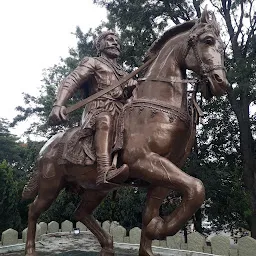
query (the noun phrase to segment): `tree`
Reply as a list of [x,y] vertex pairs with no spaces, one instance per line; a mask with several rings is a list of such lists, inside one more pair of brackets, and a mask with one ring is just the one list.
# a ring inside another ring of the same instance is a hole
[[[0,119],[0,163],[2,163],[2,176],[0,177],[1,181],[6,185],[1,188],[4,190],[1,194],[5,197],[10,197],[10,199],[5,198],[1,207],[2,211],[7,213],[7,217],[9,212],[9,207],[14,207],[15,209],[13,211],[15,217],[17,214],[17,223],[10,221],[6,221],[11,225],[7,228],[11,227],[14,228],[14,224],[17,228],[22,229],[27,226],[27,215],[28,211],[27,202],[21,202],[21,196],[23,188],[26,183],[28,178],[33,170],[38,153],[44,142],[40,142],[28,140],[26,143],[20,142],[18,137],[10,133],[9,128],[9,122],[4,119]],[[15,203],[15,208],[12,204],[12,197],[14,192],[16,194]],[[6,181],[7,177],[9,179]]]
[[111,221],[118,221],[121,225],[127,229],[130,229],[136,226],[141,228],[142,212],[142,207],[145,203],[146,193],[145,189],[129,188],[123,188],[120,190],[118,190],[115,199],[112,198],[112,193],[109,194],[100,205],[96,210],[94,214],[96,218],[100,221],[110,220]]
[[12,228],[18,230],[19,230],[21,220],[17,209],[18,195],[17,183],[14,179],[13,171],[11,167],[6,161],[2,161],[0,164],[0,233],[1,233],[5,230],[11,227]]
[[244,227],[248,229],[249,225],[249,216],[251,213],[249,205],[249,199],[244,187],[242,176],[242,159],[239,144],[239,129],[236,117],[228,101],[224,97],[220,99],[212,99],[210,104],[204,104],[203,108],[205,111],[206,116],[203,121],[203,126],[198,129],[196,144],[190,157],[187,162],[185,170],[190,174],[202,180],[206,188],[206,202],[204,206],[204,213],[208,216],[208,220],[214,224],[216,231],[224,227],[231,230],[238,227]]
[[67,193],[64,189],[59,195],[56,201],[51,205],[49,209],[40,216],[39,221],[50,222],[54,220],[60,223],[68,219],[75,221],[73,215],[78,205],[80,198],[75,194]]
[[2,118],[0,118],[0,146],[1,144],[0,151],[0,161],[1,163],[4,159],[5,160],[10,164],[15,164],[19,161],[21,160],[23,152],[23,148],[19,145],[17,136],[11,134],[9,130],[9,124],[7,120]]
[[229,44],[227,45],[229,52],[227,50],[227,62],[229,66],[229,81],[232,85],[228,94],[229,101],[236,115],[238,121],[240,137],[240,148],[242,156],[243,174],[245,185],[250,194],[251,200],[252,217],[251,218],[251,227],[252,237],[256,238],[256,165],[255,142],[253,136],[252,123],[249,112],[250,110],[250,106],[255,100],[256,91],[255,80],[255,68],[256,46],[255,41],[256,37],[255,33],[256,29],[256,13],[253,7],[254,1],[249,0],[247,1],[212,1],[211,2],[222,16],[226,26],[229,37]]
[[128,66],[132,67],[140,65],[143,59],[141,57],[153,42],[165,29],[170,23],[176,24],[196,18],[196,15],[200,16],[200,12],[199,5],[201,1],[193,0],[194,8],[191,4],[192,1],[178,1],[180,0],[173,1],[159,0],[161,1],[149,0],[94,0],[94,3],[98,4],[104,7],[108,10],[108,22],[107,26],[110,28],[116,28],[121,31],[121,39],[123,47],[122,61],[124,61]]

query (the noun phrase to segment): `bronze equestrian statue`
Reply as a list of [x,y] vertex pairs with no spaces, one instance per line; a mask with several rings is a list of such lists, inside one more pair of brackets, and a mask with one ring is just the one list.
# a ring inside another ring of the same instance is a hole
[[[39,154],[37,162],[37,167],[31,179],[23,189],[23,199],[35,198],[34,202],[29,206],[28,227],[26,250],[26,256],[35,256],[35,233],[37,220],[41,213],[48,209],[63,188],[72,186],[79,189],[82,199],[75,213],[75,219],[85,224],[97,238],[102,248],[100,256],[114,256],[112,237],[99,226],[92,213],[104,198],[116,185],[107,182],[120,183],[127,186],[140,181],[148,188],[146,205],[143,215],[139,256],[153,256],[152,247],[152,240],[161,239],[176,234],[203,203],[205,196],[204,187],[201,181],[183,172],[181,168],[191,149],[195,135],[195,123],[200,112],[195,97],[196,91],[188,98],[187,82],[193,82],[186,77],[186,69],[194,71],[199,76],[199,87],[206,98],[223,95],[228,89],[228,84],[224,67],[223,45],[220,35],[220,30],[214,15],[205,9],[200,19],[187,22],[172,28],[165,32],[149,49],[146,58],[151,61],[128,101],[122,96],[124,89],[123,87],[106,95],[87,106],[82,121],[82,126],[55,135],[44,145]],[[85,58],[74,72],[63,81],[59,89],[56,102],[50,117],[57,121],[66,117],[63,104],[82,83],[92,79],[84,87],[93,90],[89,95],[93,96],[95,91],[110,86],[109,84],[118,80],[118,72],[123,73],[114,61],[119,54],[118,47],[119,43],[115,41],[116,49],[112,51],[112,55],[103,56],[106,62],[93,58]],[[159,208],[170,190],[178,191],[182,196],[182,202],[170,215],[162,218],[159,215]],[[111,159],[110,154],[116,151],[119,155],[116,162],[117,168],[111,167]],[[115,35],[111,34],[113,44],[99,40],[104,44],[97,49],[103,52],[104,47],[109,44],[114,45]],[[97,71],[106,69],[105,75],[109,79],[101,79],[100,74],[95,71],[97,66]],[[98,131],[103,141],[98,142],[97,135]],[[124,181],[128,169],[129,177]],[[100,177],[104,171],[105,178]],[[135,82],[130,82],[132,87]],[[104,115],[100,114],[103,109]]]

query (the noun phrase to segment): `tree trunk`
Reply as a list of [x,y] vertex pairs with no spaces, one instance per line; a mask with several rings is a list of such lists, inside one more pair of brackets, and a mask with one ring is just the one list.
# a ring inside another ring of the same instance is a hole
[[[256,164],[254,142],[252,134],[250,121],[249,116],[249,101],[247,95],[248,95],[246,89],[240,94],[241,98],[239,101],[235,99],[231,92],[229,95],[229,99],[237,117],[239,126],[240,134],[240,146],[243,162],[243,176],[245,185],[251,197],[251,206],[252,214],[250,226],[251,230],[251,236],[256,240],[256,178],[255,180]],[[246,88],[243,84],[240,88]]]
[[193,218],[194,226],[196,231],[202,234],[203,233],[202,224],[202,211],[200,207],[195,214],[194,217],[196,218]]

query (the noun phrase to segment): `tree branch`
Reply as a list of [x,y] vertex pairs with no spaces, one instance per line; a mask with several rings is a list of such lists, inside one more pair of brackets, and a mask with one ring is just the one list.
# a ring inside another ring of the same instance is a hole
[[181,11],[181,14],[184,14],[182,15],[184,18],[184,20],[188,21],[190,18],[188,11],[180,4],[178,3],[177,5]]
[[242,1],[241,2],[240,6],[241,8],[241,12],[238,26],[237,31],[234,37],[234,40],[237,42],[238,37],[241,32],[243,24],[244,10],[244,5]]
[[225,16],[222,10],[218,5],[213,2],[213,0],[210,0],[210,2],[213,6],[215,8],[218,10],[219,14],[221,14],[222,17],[225,18]]
[[255,11],[252,15],[252,3],[253,2],[249,1],[250,5],[249,12],[250,25],[247,31],[248,36],[247,38],[247,42],[246,40],[245,46],[243,50],[243,55],[246,56],[250,43],[253,39],[254,33],[255,35],[256,27],[256,15]]
[[247,40],[244,48],[244,52],[243,55],[246,56],[250,43],[253,39],[254,33],[255,35],[256,27],[256,20],[255,18],[254,22],[251,27],[251,31],[249,27],[249,31],[250,30],[248,34]]
[[238,43],[235,39],[235,35],[234,28],[233,28],[230,14],[231,2],[230,0],[222,0],[222,7],[224,15],[224,17],[227,27],[231,42],[233,52],[234,56],[234,60],[235,59],[238,57],[240,57],[240,52],[239,50]]
[[197,17],[200,17],[201,15],[200,5],[200,1],[196,0],[193,0],[193,4],[197,14]]

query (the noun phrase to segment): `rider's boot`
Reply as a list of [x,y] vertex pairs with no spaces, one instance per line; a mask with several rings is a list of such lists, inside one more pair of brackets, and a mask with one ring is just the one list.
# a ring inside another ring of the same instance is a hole
[[97,161],[97,175],[96,184],[98,185],[110,183],[122,183],[128,178],[129,174],[129,168],[125,163],[121,167],[117,168],[111,164],[111,152],[113,137],[113,128],[112,117],[107,113],[103,113],[99,115],[96,121],[95,145]]
[[127,165],[125,164],[124,163],[121,167],[117,168],[115,166],[111,165],[111,160],[109,155],[100,155],[102,156],[97,156],[97,175],[96,184],[99,185],[108,183],[117,184],[124,182],[128,177],[129,173],[129,169]]

